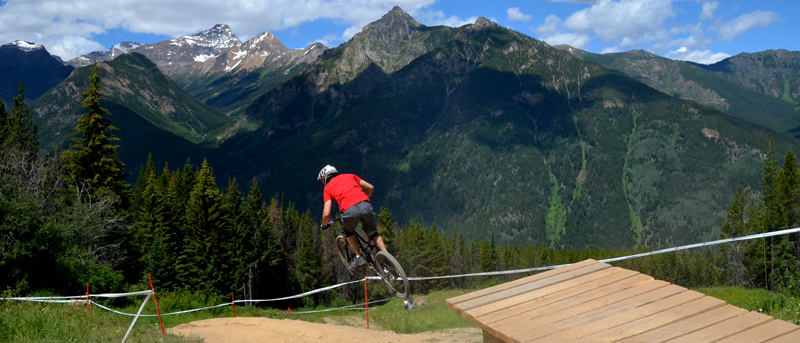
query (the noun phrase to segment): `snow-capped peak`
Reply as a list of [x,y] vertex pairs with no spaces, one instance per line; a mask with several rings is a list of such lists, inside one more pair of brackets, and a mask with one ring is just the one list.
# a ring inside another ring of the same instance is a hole
[[220,24],[216,24],[213,28],[202,31],[194,35],[186,36],[171,40],[172,45],[182,45],[186,44],[194,46],[209,47],[215,49],[229,49],[241,45],[241,41],[234,34],[228,25]]
[[124,53],[142,46],[144,45],[141,43],[127,41],[115,45],[110,49],[112,50],[116,50],[120,51]]
[[17,46],[20,50],[22,50],[28,52],[41,49],[44,47],[42,45],[38,45],[32,42],[25,41],[19,40],[17,40],[9,44]]

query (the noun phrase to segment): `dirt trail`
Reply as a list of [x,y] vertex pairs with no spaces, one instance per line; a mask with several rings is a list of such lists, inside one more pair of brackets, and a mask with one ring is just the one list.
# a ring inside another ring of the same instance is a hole
[[235,318],[220,318],[197,321],[180,325],[168,330],[171,334],[200,338],[207,343],[260,342],[391,342],[482,342],[482,334],[480,328],[472,328],[450,329],[441,331],[416,334],[400,334],[390,331],[368,330],[364,328],[305,322],[297,320],[282,319],[272,319],[260,317],[239,317]]

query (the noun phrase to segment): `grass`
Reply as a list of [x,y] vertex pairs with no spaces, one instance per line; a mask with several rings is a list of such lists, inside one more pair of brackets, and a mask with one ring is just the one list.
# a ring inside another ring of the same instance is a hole
[[[117,314],[96,307],[86,308],[84,304],[79,305],[0,301],[0,342],[106,342],[121,341],[134,318]],[[472,323],[446,307],[444,300],[467,292],[447,290],[414,297],[416,304],[412,310],[404,310],[401,299],[395,299],[370,308],[369,317],[371,326],[401,333],[415,333],[465,327],[475,327]],[[326,307],[308,308],[293,308],[293,313],[289,314],[285,310],[236,305],[236,315],[242,317],[264,317],[276,319],[290,319],[321,323],[332,321],[341,325],[362,326],[366,318],[364,311],[334,311],[306,314],[300,312],[326,309]],[[202,342],[198,340],[167,334],[163,339],[158,317],[139,317],[126,342]],[[201,295],[185,293],[166,293],[157,297],[162,314],[219,304],[215,299],[209,299]],[[163,325],[166,329],[194,321],[214,318],[233,317],[232,308],[225,306],[217,308],[183,314],[162,316]],[[125,313],[137,313],[143,298],[132,299],[125,307],[108,306]],[[152,298],[145,307],[143,314],[157,313]],[[334,307],[346,305],[342,302]]]
[[391,330],[401,333],[416,333],[441,330],[453,328],[474,327],[475,324],[461,316],[446,306],[445,300],[466,292],[449,290],[433,292],[427,295],[414,297],[415,306],[410,310],[404,309],[400,299],[394,299],[385,305],[376,308],[370,312],[370,321],[375,323],[385,330]]
[[696,289],[696,291],[725,301],[731,305],[772,316],[777,319],[782,320],[789,321],[796,324],[800,322],[800,299],[793,296],[780,293],[775,293],[762,289],[748,289],[740,287],[711,287]]

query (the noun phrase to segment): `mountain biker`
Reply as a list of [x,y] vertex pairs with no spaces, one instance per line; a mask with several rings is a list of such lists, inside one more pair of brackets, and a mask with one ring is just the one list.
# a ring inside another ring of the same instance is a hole
[[[324,187],[323,194],[324,207],[323,208],[322,223],[330,223],[332,201],[336,201],[341,213],[342,225],[346,238],[356,255],[351,265],[354,269],[365,264],[366,260],[361,254],[355,234],[356,225],[360,222],[365,233],[370,240],[374,240],[378,248],[382,251],[387,251],[382,238],[377,231],[377,218],[369,199],[375,187],[353,174],[339,174],[335,167],[327,165],[319,172],[317,180],[321,180]],[[321,224],[320,229],[327,229],[328,224]]]

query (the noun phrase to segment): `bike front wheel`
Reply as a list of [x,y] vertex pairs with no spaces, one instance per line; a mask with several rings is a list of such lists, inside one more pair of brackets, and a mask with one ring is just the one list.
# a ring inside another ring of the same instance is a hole
[[410,285],[405,272],[402,267],[392,255],[384,251],[379,251],[375,256],[376,262],[379,267],[376,271],[378,275],[382,278],[390,292],[394,293],[395,296],[401,299],[406,299],[410,293]]

